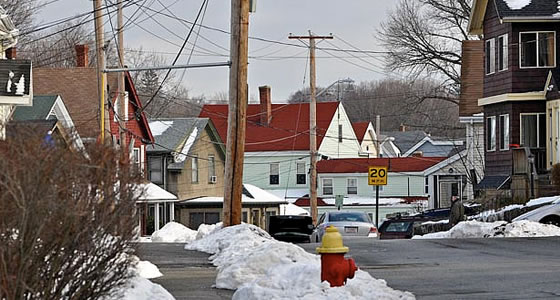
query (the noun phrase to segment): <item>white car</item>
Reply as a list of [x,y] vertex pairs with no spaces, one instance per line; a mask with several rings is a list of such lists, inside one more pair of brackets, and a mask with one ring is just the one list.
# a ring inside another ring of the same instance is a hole
[[550,204],[538,208],[528,212],[513,219],[513,221],[527,220],[532,221],[548,224],[552,224],[560,227],[560,199],[557,199]]
[[326,231],[326,228],[331,225],[337,228],[340,234],[344,236],[348,236],[377,237],[377,229],[369,218],[365,212],[349,211],[330,211],[323,214],[320,218],[316,227],[311,236],[311,242],[321,242],[322,238]]

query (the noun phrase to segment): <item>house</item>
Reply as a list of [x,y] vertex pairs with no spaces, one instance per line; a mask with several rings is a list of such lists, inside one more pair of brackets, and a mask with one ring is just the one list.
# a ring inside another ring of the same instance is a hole
[[177,197],[155,184],[150,182],[143,182],[138,185],[136,190],[137,194],[137,200],[136,205],[138,209],[139,226],[140,230],[139,232],[141,236],[150,235],[155,231],[161,229],[164,225],[177,219],[175,208],[175,204],[177,201]]
[[[375,187],[368,184],[368,167],[373,166],[388,166],[388,184],[379,188],[379,195],[381,203],[392,205],[403,203],[409,203],[421,200],[427,201],[429,207],[450,207],[448,201],[453,196],[462,196],[460,185],[442,184],[442,182],[466,182],[463,170],[452,164],[458,161],[458,156],[452,159],[445,157],[417,157],[395,158],[372,158],[323,160],[319,162],[317,167],[318,175],[318,196],[328,205],[333,205],[337,195],[344,196],[344,206],[361,206],[369,212],[375,211],[374,203]],[[447,174],[441,174],[442,169]],[[397,211],[387,211],[392,213]],[[444,177],[448,175],[452,177]]]
[[[481,36],[483,39],[484,69],[482,97],[478,99],[478,105],[482,107],[484,115],[485,159],[485,174],[480,186],[492,189],[511,187],[512,198],[525,199],[547,189],[539,189],[540,179],[547,179],[540,174],[546,175],[552,166],[560,161],[558,139],[560,114],[558,88],[557,48],[560,25],[559,7],[557,1],[547,0],[535,1],[474,0],[468,27],[468,34]],[[531,177],[535,181],[530,185]]]
[[[264,86],[259,88],[260,96],[260,104],[249,104],[247,110],[245,157],[243,176],[243,181],[269,191],[275,190],[281,193],[291,190],[303,191],[309,189],[308,171],[309,167],[309,103],[281,104],[272,104],[271,100],[270,87]],[[324,158],[358,158],[362,149],[344,108],[340,102],[319,102],[317,106],[317,143],[319,155]],[[227,140],[228,105],[204,105],[199,117],[206,117],[212,120],[222,140]]]
[[[353,129],[360,144],[361,150],[359,154],[360,157],[367,157],[371,158],[382,157],[396,157],[400,156],[400,151],[393,142],[394,138],[382,135],[377,135],[371,122],[353,122],[352,125]],[[380,151],[377,150],[377,142],[379,138],[379,145]]]
[[447,157],[452,155],[463,147],[463,142],[459,140],[453,140],[443,137],[435,137],[430,135],[423,131],[419,130],[407,131],[405,126],[401,125],[399,131],[384,132],[384,135],[394,138],[393,142],[398,148],[401,157],[417,156],[430,157]]
[[[62,98],[79,134],[86,145],[97,141],[100,133],[100,118],[99,99],[97,83],[97,72],[95,68],[88,67],[88,45],[76,45],[77,57],[77,67],[71,68],[37,68],[33,70],[34,93],[41,95],[58,95]],[[129,73],[125,71],[125,98],[128,99],[125,114],[127,140],[123,144],[130,148],[130,155],[131,159],[141,171],[145,170],[145,146],[153,143],[153,139],[146,116],[142,110],[142,106]],[[116,103],[118,92],[117,75],[110,75],[107,81],[107,93],[110,104],[109,117],[110,133],[114,140],[119,144],[119,127],[112,108],[119,106]]]
[[[248,184],[244,184],[242,196],[242,222],[249,223],[262,228],[266,229],[268,225],[269,216],[281,214],[280,206],[287,204],[286,200],[277,197],[255,186]],[[190,228],[198,228],[200,224],[213,224],[218,222],[223,219],[223,195],[218,197],[201,197],[196,199],[181,201],[177,205],[181,210],[181,215],[180,222]]]
[[[147,145],[147,179],[177,197],[175,201],[169,202],[167,207],[164,207],[165,215],[171,216],[188,226],[190,224],[188,218],[189,212],[177,206],[179,202],[184,202],[204,197],[223,197],[224,180],[223,182],[225,154],[224,145],[210,119],[206,118],[160,118],[148,120],[155,141],[153,145]],[[171,217],[163,217],[163,224],[171,221]],[[218,222],[222,217],[218,217]]]
[[83,142],[74,125],[74,123],[61,97],[57,95],[45,96],[35,94],[32,106],[16,106],[11,116],[11,121],[21,124],[36,121],[48,121],[46,122],[36,122],[36,125],[40,123],[46,126],[44,129],[39,131],[43,134],[50,132],[51,135],[56,136],[66,144],[72,147],[72,149],[85,153],[85,148]]

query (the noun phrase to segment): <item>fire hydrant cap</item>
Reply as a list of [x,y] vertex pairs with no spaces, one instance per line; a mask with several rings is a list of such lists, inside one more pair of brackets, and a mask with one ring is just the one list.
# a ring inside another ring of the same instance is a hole
[[317,247],[316,250],[319,254],[328,253],[347,253],[349,250],[349,248],[343,245],[342,237],[337,228],[331,225],[326,229],[326,233],[323,235],[321,247]]

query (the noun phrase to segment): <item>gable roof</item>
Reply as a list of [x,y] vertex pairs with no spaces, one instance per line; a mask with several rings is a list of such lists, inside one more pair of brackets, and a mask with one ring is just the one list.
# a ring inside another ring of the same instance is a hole
[[[297,103],[295,104],[272,104],[271,113],[272,117],[268,126],[262,125],[260,123],[261,108],[260,104],[250,104],[247,108],[247,119],[245,152],[264,151],[286,151],[309,150],[309,103]],[[203,117],[210,118],[215,126],[222,140],[226,142],[227,133],[228,111],[228,105],[204,105],[199,117]],[[317,106],[317,145],[320,146],[324,136],[339,105],[339,102],[319,102]]]
[[512,22],[535,21],[555,21],[560,22],[560,3],[556,0],[524,0],[520,1],[504,0],[473,0],[471,12],[467,29],[470,35],[479,35],[483,34],[483,25],[487,7],[489,5],[494,5],[496,9],[499,18],[501,22]]
[[344,159],[322,160],[317,163],[317,172],[320,173],[368,173],[369,166],[387,166],[389,172],[421,172],[429,168],[446,159],[445,157],[405,157],[401,158],[364,158]]
[[429,135],[423,131],[416,130],[414,131],[398,131],[384,132],[383,135],[395,138],[394,139],[393,143],[398,147],[403,154],[416,145]]
[[370,122],[354,122],[356,123],[352,123],[352,128],[353,126],[354,131],[359,142],[360,143],[362,143],[364,137],[369,126]]
[[41,96],[34,95],[33,100],[33,106],[16,106],[12,116],[13,121],[39,120],[45,120],[48,116],[52,109],[58,97],[57,95]]
[[[100,114],[99,110],[100,104],[99,95],[97,85],[97,73],[95,68],[83,67],[77,67],[73,68],[39,68],[33,69],[34,94],[52,95],[57,94],[61,96],[73,120],[78,133],[83,137],[93,138],[97,138],[99,134]],[[129,73],[125,72],[128,86],[132,92],[130,99],[136,107],[142,107],[138,97]],[[110,75],[107,82],[109,89],[108,94],[114,99],[116,95],[117,84],[116,75]],[[140,122],[143,126],[149,141],[153,141],[153,137],[148,126],[147,120],[144,113],[142,113]]]
[[[208,127],[216,143],[225,155],[224,146],[210,119],[206,118],[159,118],[149,120],[149,125],[154,135],[154,143],[146,147],[147,153],[170,153],[176,156],[182,154],[184,158],[188,156],[192,147],[201,137],[204,130]],[[176,158],[173,163],[168,166],[172,169],[182,169],[186,160],[184,159]]]

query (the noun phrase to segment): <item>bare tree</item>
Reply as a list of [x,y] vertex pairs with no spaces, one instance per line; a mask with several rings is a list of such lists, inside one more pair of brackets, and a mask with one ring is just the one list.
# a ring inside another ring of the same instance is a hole
[[55,143],[31,132],[19,130],[0,144],[0,152],[3,158],[0,162],[0,299],[98,299],[115,294],[131,275],[131,257],[125,254],[133,251],[130,241],[133,237],[137,221],[135,213],[135,201],[140,194],[136,184],[138,180],[124,158],[118,156],[114,149],[102,148],[92,148],[86,160],[82,154],[70,151],[61,143]]
[[19,38],[21,42],[25,42],[28,38],[29,35],[25,34],[33,30],[35,17],[39,11],[43,4],[43,1],[35,0],[0,0],[0,5],[6,10],[7,14],[16,27],[20,32],[24,34]]
[[380,32],[381,40],[388,53],[386,67],[392,70],[403,70],[412,72],[412,76],[426,75],[441,79],[444,87],[458,95],[460,83],[461,49],[461,41],[470,39],[466,30],[470,13],[472,0],[400,0],[399,4],[389,16],[388,20],[382,24]]

